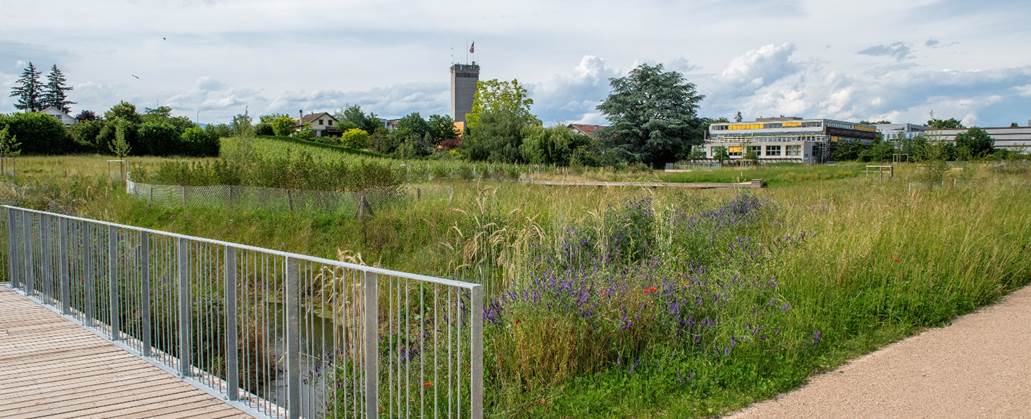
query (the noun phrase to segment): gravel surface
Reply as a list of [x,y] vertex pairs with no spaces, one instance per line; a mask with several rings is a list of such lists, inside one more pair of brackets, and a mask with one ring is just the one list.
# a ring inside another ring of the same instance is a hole
[[1013,293],[997,304],[957,319],[950,326],[929,330],[849,362],[837,370],[814,377],[804,387],[771,400],[761,402],[731,415],[735,418],[796,418],[807,417],[830,418],[947,418],[986,417],[1031,418],[1031,286]]

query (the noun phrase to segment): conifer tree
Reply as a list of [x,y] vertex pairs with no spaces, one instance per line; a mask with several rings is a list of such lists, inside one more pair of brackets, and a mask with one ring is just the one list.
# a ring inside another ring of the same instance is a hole
[[16,109],[32,112],[43,110],[42,99],[42,84],[40,78],[40,73],[30,61],[24,71],[11,90],[10,96],[17,99],[15,105]]
[[47,83],[43,86],[42,99],[42,108],[53,107],[66,113],[70,112],[70,105],[75,103],[68,99],[67,92],[72,90],[72,87],[66,85],[66,79],[62,71],[54,64],[47,76]]

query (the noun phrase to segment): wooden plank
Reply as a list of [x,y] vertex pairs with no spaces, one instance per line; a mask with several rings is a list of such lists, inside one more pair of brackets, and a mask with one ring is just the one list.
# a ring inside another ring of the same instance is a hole
[[214,399],[200,400],[188,403],[185,403],[139,412],[140,416],[144,416],[150,418],[181,418],[191,415],[191,412],[201,409],[213,409],[217,411],[228,406],[223,403]]
[[79,392],[88,393],[94,390],[110,387],[116,387],[136,383],[157,382],[161,380],[170,379],[178,381],[177,377],[166,377],[156,378],[153,374],[146,372],[147,373],[126,374],[104,381],[70,381],[32,388],[27,388],[8,393],[7,398],[10,402],[18,401],[31,400],[40,396],[45,397],[51,394],[60,394],[72,392]]
[[13,401],[9,401],[0,407],[0,416],[15,414],[20,414],[47,409],[51,406],[60,405],[65,405],[81,401],[107,397],[113,394],[120,396],[140,396],[168,390],[174,390],[181,391],[180,382],[171,378],[160,381],[147,381],[135,383],[132,387],[115,385],[116,383],[108,383],[114,385],[102,388],[92,387],[87,392],[77,388],[75,392],[55,393],[49,393],[33,399]]
[[[181,391],[154,395],[149,397],[115,398],[104,400],[92,400],[87,403],[60,406],[46,412],[45,417],[52,418],[75,418],[87,416],[111,416],[117,413],[133,414],[152,410],[158,407],[180,406],[186,403],[204,400],[217,400],[207,394],[190,391]],[[21,415],[15,415],[11,418],[17,418]],[[27,416],[31,418],[40,416]]]

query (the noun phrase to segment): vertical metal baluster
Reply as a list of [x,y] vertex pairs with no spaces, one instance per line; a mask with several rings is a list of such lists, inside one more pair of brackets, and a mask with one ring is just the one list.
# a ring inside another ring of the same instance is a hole
[[16,217],[15,209],[7,206],[7,210],[8,248],[8,279],[12,288],[18,288],[19,278],[20,273],[18,267],[20,264],[20,260],[17,254],[16,245],[18,239]]
[[94,313],[95,290],[94,283],[93,256],[91,243],[91,231],[90,226],[80,221],[79,225],[83,232],[83,240],[80,250],[83,254],[84,260],[84,273],[85,279],[84,283],[85,303],[84,323],[88,327],[93,327]]
[[43,291],[41,296],[41,300],[44,304],[48,304],[48,299],[52,303],[53,295],[51,285],[51,274],[50,265],[51,261],[49,257],[48,244],[48,216],[41,213],[39,217],[40,233],[41,283]]
[[190,328],[191,310],[188,256],[189,246],[187,241],[181,238],[177,238],[177,259],[179,310],[179,348],[180,376],[187,377],[191,375],[190,349]]
[[287,401],[288,417],[292,419],[300,417],[301,412],[299,357],[299,326],[298,270],[297,261],[286,257],[285,282],[286,324],[286,336],[287,387]]
[[239,379],[238,372],[237,328],[236,289],[236,249],[226,245],[225,250],[225,267],[224,271],[225,277],[225,328],[227,370],[226,381],[229,400],[238,400],[239,393],[238,388]]
[[66,315],[71,315],[69,291],[70,286],[69,273],[68,242],[68,226],[66,218],[59,218],[58,223],[59,236],[58,247],[59,289],[61,305],[61,312]]
[[141,231],[139,234],[140,246],[140,273],[141,289],[140,296],[141,300],[142,322],[142,353],[144,357],[151,356],[152,339],[151,334],[151,308],[150,304],[151,300],[150,280],[151,276],[150,265],[149,237],[146,232]]
[[24,227],[25,235],[23,239],[24,243],[25,267],[26,278],[25,291],[27,295],[31,297],[34,293],[34,267],[32,250],[33,217],[31,213],[27,212],[23,212]]
[[110,306],[110,332],[111,340],[116,341],[120,340],[120,325],[119,312],[117,255],[118,232],[115,226],[108,226],[108,266]]
[[470,325],[471,329],[470,338],[470,387],[470,393],[471,415],[473,419],[482,419],[483,413],[483,308],[484,289],[479,286],[473,286],[470,290],[471,303],[470,307]]
[[378,346],[378,274],[365,272],[364,283],[364,289],[365,353],[365,390],[366,418],[373,419],[378,418],[378,357],[379,353]]

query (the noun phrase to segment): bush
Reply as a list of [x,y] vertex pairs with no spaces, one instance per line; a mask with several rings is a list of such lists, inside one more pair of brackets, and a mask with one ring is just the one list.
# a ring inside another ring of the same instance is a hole
[[31,112],[22,112],[4,116],[0,114],[0,129],[7,127],[10,135],[16,136],[21,145],[22,154],[61,154],[74,151],[76,147],[63,124],[55,118],[46,114]]
[[308,141],[313,141],[316,137],[314,131],[308,126],[303,126],[295,131],[291,136],[298,139]]
[[133,154],[138,155],[166,155],[185,154],[183,150],[179,150],[180,140],[181,133],[172,124],[165,122],[145,122],[139,126],[135,142],[130,140],[130,144]]
[[358,128],[351,128],[343,133],[340,141],[343,146],[353,149],[364,149],[369,147],[369,142],[370,136],[368,132]]
[[271,127],[274,135],[283,137],[291,135],[295,131],[297,124],[294,119],[286,115],[279,115],[270,121],[269,124]]
[[182,151],[184,155],[199,156],[217,156],[219,152],[219,138],[217,131],[204,129],[197,127],[193,127],[185,130],[181,135]]
[[98,138],[104,126],[104,121],[100,120],[83,120],[70,127],[70,134],[77,148],[99,153],[105,153],[107,149],[101,149],[98,145]]
[[257,123],[254,128],[255,135],[264,136],[270,136],[275,135],[272,126],[268,123],[262,122]]

